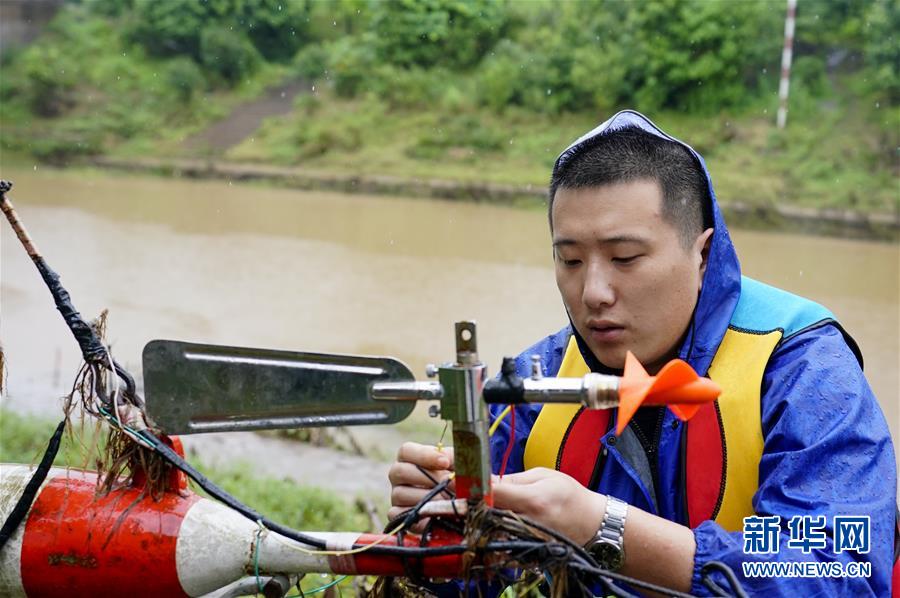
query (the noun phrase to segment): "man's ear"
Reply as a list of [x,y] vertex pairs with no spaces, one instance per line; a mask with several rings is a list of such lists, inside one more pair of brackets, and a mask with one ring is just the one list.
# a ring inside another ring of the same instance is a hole
[[700,285],[702,289],[702,283],[708,261],[712,238],[714,230],[713,228],[708,228],[699,235],[695,241],[693,249],[694,255],[699,255],[699,261]]

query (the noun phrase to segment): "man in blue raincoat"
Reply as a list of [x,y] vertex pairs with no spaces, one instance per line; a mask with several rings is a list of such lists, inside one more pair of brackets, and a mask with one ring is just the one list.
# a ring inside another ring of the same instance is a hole
[[[711,592],[703,577],[727,588],[724,574],[704,566],[717,560],[730,568],[750,595],[888,596],[895,557],[896,466],[889,432],[882,413],[864,377],[859,349],[829,311],[814,303],[743,276],[702,157],[636,112],[624,110],[574,142],[557,158],[551,182],[549,216],[557,281],[571,324],[523,352],[516,360],[519,375],[529,376],[532,354],[541,356],[544,376],[581,376],[589,371],[620,374],[630,350],[652,375],[677,356],[722,386],[722,395],[684,423],[663,407],[642,407],[620,436],[614,435],[617,413],[557,405],[516,406],[514,433],[508,417],[492,439],[492,461],[497,468],[512,439],[506,474],[494,488],[495,504],[533,518],[584,544],[605,568],[677,590],[703,595]],[[452,455],[407,442],[391,470],[393,515],[415,504],[430,485],[415,466],[427,467],[438,478],[452,468]]]

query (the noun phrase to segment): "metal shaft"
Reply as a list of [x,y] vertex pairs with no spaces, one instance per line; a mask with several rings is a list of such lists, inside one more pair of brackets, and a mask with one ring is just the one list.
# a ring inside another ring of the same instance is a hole
[[615,376],[591,373],[581,378],[531,378],[523,380],[524,386],[524,403],[580,403],[590,409],[608,409],[617,407],[619,402],[618,394],[619,378]]
[[381,400],[409,401],[428,400],[437,400],[443,397],[443,388],[439,382],[425,381],[411,381],[409,382],[376,382],[371,385],[369,394],[372,399]]

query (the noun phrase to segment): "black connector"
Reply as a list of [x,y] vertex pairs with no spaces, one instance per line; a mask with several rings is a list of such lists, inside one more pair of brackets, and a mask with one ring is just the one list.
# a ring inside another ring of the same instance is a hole
[[523,380],[516,372],[516,368],[515,359],[510,357],[504,357],[501,368],[500,376],[487,382],[483,389],[483,396],[486,403],[491,404],[520,404],[524,403],[524,384]]

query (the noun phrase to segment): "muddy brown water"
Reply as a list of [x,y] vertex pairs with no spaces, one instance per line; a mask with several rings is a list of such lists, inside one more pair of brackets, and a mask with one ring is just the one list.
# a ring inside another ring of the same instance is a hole
[[[75,304],[87,317],[109,308],[109,336],[115,357],[137,375],[144,343],[155,338],[312,351],[390,355],[403,359],[421,379],[425,363],[452,359],[454,320],[477,319],[480,354],[495,372],[503,355],[513,354],[567,322],[553,279],[545,214],[541,212],[468,203],[292,191],[273,188],[71,171],[6,167],[2,175],[16,182],[11,197],[37,244],[73,296]],[[819,301],[834,311],[863,349],[868,376],[896,438],[900,437],[898,362],[900,358],[900,256],[897,245],[775,233],[732,231],[746,274]],[[1,337],[8,363],[6,407],[19,411],[55,415],[78,367],[79,354],[48,293],[8,226],[2,223]],[[387,431],[367,430],[365,435],[389,456],[414,424]],[[197,445],[219,454],[223,445],[199,440]]]

